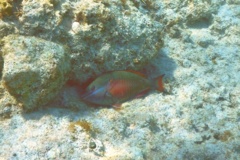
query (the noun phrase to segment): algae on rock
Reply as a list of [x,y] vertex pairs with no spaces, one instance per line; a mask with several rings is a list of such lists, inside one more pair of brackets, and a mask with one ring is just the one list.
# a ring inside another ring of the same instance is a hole
[[39,106],[43,105],[47,103],[55,97],[65,82],[67,78],[66,74],[70,71],[70,64],[68,54],[64,48],[64,47],[55,43],[43,40],[38,38],[32,37],[28,37],[13,35],[9,35],[11,36],[4,37],[3,42],[2,53],[4,61],[3,73],[2,78],[4,86],[6,87],[10,94],[14,96],[18,102],[22,104],[26,109],[32,109]]

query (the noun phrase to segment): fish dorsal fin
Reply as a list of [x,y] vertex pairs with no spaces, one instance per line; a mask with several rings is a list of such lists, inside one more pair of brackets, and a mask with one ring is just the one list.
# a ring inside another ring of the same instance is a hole
[[138,75],[142,77],[146,78],[146,75],[138,71],[132,70],[126,70],[126,72],[130,72]]

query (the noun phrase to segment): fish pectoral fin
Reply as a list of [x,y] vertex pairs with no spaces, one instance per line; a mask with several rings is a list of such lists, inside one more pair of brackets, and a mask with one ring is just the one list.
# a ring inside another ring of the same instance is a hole
[[137,99],[138,98],[142,98],[143,97],[149,92],[150,88],[148,88],[144,90],[137,94],[135,98]]
[[121,106],[122,104],[117,103],[112,105],[115,110],[120,110],[121,108]]

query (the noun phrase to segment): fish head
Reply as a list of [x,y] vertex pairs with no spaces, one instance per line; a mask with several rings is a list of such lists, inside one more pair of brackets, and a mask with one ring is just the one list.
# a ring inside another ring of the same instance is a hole
[[86,91],[81,98],[86,101],[92,103],[96,104],[105,105],[111,104],[112,99],[111,99],[112,97],[107,90],[107,87],[105,86],[97,87],[93,85],[90,85],[87,89]]

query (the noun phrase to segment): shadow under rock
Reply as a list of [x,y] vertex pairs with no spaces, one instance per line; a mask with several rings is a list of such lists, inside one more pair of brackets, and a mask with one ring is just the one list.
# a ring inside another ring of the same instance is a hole
[[[55,100],[54,100],[48,104],[46,106],[29,113],[22,113],[22,116],[27,120],[38,120],[45,116],[52,116],[57,118],[66,117],[74,121],[75,120],[79,120],[79,118],[84,119],[88,117],[91,117],[99,111],[102,107],[86,104],[82,102],[78,96],[78,94],[76,88],[65,85],[63,88]],[[168,50],[164,47],[155,58],[154,60],[149,63],[146,67],[145,67],[140,71],[145,74],[150,78],[155,78],[159,76],[164,74],[165,83],[170,83],[168,82],[174,80],[174,70],[175,70],[177,66],[173,59],[171,59],[168,55]],[[106,108],[110,108],[108,107],[103,107]]]
[[94,109],[90,107],[87,110],[83,111],[78,111],[66,108],[51,107],[47,106],[47,107],[42,108],[35,111],[24,113],[22,113],[22,116],[27,120],[39,120],[44,117],[49,116],[51,116],[58,119],[59,118],[63,118],[63,117],[67,118],[71,121],[76,121],[80,119],[87,119],[87,117],[91,117],[98,109]]
[[33,111],[29,112],[22,113],[22,116],[27,120],[38,120],[46,116],[51,116],[56,118],[60,118],[64,117],[68,118],[73,121],[75,121],[81,119],[85,119],[85,118],[93,116],[101,107],[95,108],[97,107],[91,107],[82,102],[78,96],[76,89],[74,87],[70,87],[66,85],[62,89],[57,97],[46,105]]
[[168,50],[166,48],[162,48],[159,53],[154,59],[154,60],[149,63],[146,67],[145,66],[143,70],[149,77],[150,78],[155,78],[160,75],[166,75],[163,77],[170,80],[174,80],[174,72],[177,67],[177,66],[173,59],[168,56]]

